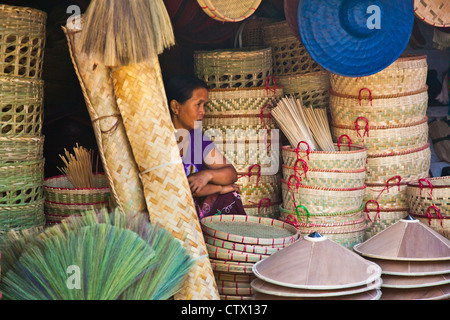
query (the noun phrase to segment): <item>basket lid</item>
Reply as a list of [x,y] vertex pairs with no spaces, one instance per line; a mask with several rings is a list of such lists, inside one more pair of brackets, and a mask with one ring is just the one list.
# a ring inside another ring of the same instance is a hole
[[381,268],[376,264],[365,259],[341,245],[316,232],[307,236],[288,247],[253,265],[253,271],[258,278],[270,283],[291,288],[317,290],[335,290],[359,286],[370,283],[380,278],[381,274]]
[[410,216],[400,220],[364,242],[354,246],[354,251],[363,256],[380,259],[407,261],[435,261],[450,260],[450,241],[436,231]]
[[325,6],[322,1],[314,1],[300,0],[298,8],[298,24],[302,41],[312,58],[323,67],[333,73],[344,76],[353,77],[369,76],[383,70],[399,58],[409,42],[413,27],[414,19],[413,0],[398,1],[378,0],[374,6],[373,1],[363,0],[328,0]]
[[414,9],[416,16],[426,23],[432,25],[436,27],[446,27],[450,26],[450,2],[447,0],[422,0],[420,1],[414,1]]

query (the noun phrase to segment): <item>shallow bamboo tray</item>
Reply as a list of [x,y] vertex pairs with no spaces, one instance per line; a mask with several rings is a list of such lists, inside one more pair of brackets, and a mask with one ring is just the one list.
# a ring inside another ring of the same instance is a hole
[[450,24],[450,5],[447,1],[443,0],[429,0],[427,1],[414,1],[414,7],[415,15],[422,21],[434,27],[448,27]]
[[223,22],[233,22],[233,23],[242,21],[248,18],[253,15],[261,3],[262,0],[251,0],[229,1],[226,2],[214,0],[196,0],[204,12],[210,17],[215,20]]
[[44,53],[46,38],[46,29],[47,15],[45,12],[32,8],[4,5],[0,5],[0,30],[2,34],[0,38],[0,75],[5,75],[36,79],[40,79],[42,75],[44,59]]
[[404,54],[387,68],[373,75],[364,77],[345,77],[333,74],[330,74],[331,87],[335,92],[348,94],[357,96],[359,91],[363,88],[369,88],[374,95],[398,94],[406,92],[416,91],[425,87],[427,78],[428,71],[427,56],[423,55],[408,55]]
[[[266,255],[270,255],[283,249],[285,246],[276,247],[264,246],[250,245],[237,243],[223,240],[207,236],[205,236],[205,241],[206,243],[220,248],[238,251],[245,253],[249,253]],[[230,272],[232,270],[226,270]]]

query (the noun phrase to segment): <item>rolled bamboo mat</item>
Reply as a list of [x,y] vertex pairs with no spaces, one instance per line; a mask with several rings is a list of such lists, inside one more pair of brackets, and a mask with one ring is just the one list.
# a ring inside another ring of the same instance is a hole
[[116,103],[112,81],[109,74],[109,69],[100,63],[96,62],[81,51],[81,47],[78,43],[80,38],[80,30],[76,30],[72,25],[68,25],[62,28],[66,35],[72,59],[85,99],[88,111],[90,115],[98,146],[100,155],[106,175],[110,183],[111,192],[117,205],[126,212],[142,212],[147,210],[138,168]]
[[145,196],[151,222],[160,224],[170,232],[175,237],[181,241],[191,256],[196,261],[189,273],[180,292],[174,298],[178,300],[219,300],[220,298],[210,262],[207,256],[207,251],[191,193],[181,160],[172,122],[170,118],[159,61],[156,57],[154,60],[113,69],[111,74],[113,81],[118,105],[135,158],[139,168]]

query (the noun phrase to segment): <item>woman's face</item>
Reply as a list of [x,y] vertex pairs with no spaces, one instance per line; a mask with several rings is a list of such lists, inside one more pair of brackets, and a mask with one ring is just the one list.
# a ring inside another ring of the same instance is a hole
[[191,130],[199,128],[205,114],[205,105],[208,101],[209,96],[208,94],[208,90],[204,88],[198,88],[193,91],[192,98],[182,104],[176,103],[172,106],[172,110],[174,113],[173,119],[174,125],[176,129],[181,129]]

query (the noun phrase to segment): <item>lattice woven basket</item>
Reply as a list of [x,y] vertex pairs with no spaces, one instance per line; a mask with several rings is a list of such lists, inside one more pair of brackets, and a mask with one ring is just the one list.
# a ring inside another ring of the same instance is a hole
[[387,154],[369,155],[367,161],[367,173],[366,184],[384,184],[386,181],[394,176],[401,176],[403,182],[409,182],[428,177],[431,160],[431,152],[429,143],[419,148],[411,149],[400,152],[391,153]]
[[407,202],[412,213],[420,215],[425,215],[429,207],[434,206],[439,210],[442,217],[450,217],[450,177],[437,177],[435,178],[426,178],[410,182],[407,187],[406,194]]
[[333,139],[336,142],[341,136],[345,135],[349,136],[354,143],[366,146],[368,150],[368,155],[375,154],[392,153],[419,147],[425,145],[428,141],[429,134],[428,119],[426,116],[423,120],[413,123],[401,125],[379,126],[371,126],[366,119],[361,118],[355,121],[355,125],[351,126],[339,125],[331,124],[331,131]]
[[0,136],[12,136],[16,137],[23,136],[33,137],[41,134],[43,122],[44,85],[44,81],[38,80],[7,76],[0,76],[0,91],[1,95],[0,104]]
[[403,125],[408,124],[415,123],[422,120],[426,117],[426,113],[428,106],[428,98],[427,87],[425,86],[418,91],[405,93],[400,95],[373,95],[373,92],[369,90],[362,90],[355,95],[343,94],[339,94],[334,91],[330,92],[330,110],[332,121],[335,125],[354,126],[356,120],[361,117],[365,117],[371,126]]
[[41,200],[27,204],[23,205],[0,205],[0,237],[5,233],[14,230],[20,230],[27,229],[35,227],[41,227],[45,225],[44,205],[44,201],[42,198]]
[[239,22],[244,20],[248,18],[253,15],[261,3],[262,0],[238,0],[229,1],[207,0],[196,0],[204,12],[213,19],[218,21],[227,22]]
[[304,74],[319,71],[323,71],[323,68],[316,62],[311,57],[303,43],[298,40],[289,27],[289,26],[286,20],[264,26],[264,44],[272,48],[273,58],[273,72],[274,76],[282,76],[298,74]]
[[360,90],[367,87],[375,96],[386,95],[393,95],[418,91],[424,88],[426,85],[428,70],[427,57],[424,55],[403,55],[388,67],[381,71],[373,75],[364,77],[346,77],[334,74],[330,74],[331,87],[334,92],[351,95],[358,96]]
[[46,26],[47,14],[39,10],[30,8],[5,5],[0,5],[0,75],[4,75],[40,79],[42,76],[42,71],[44,59],[44,52],[46,37]]
[[280,85],[284,87],[284,93],[295,98],[301,98],[304,106],[308,107],[329,108],[329,103],[330,95],[329,93],[330,85],[328,72],[323,71],[294,75],[280,75],[276,77],[276,82]]
[[238,88],[263,87],[266,83],[267,78],[272,75],[272,52],[271,48],[242,48],[238,49],[224,49],[208,51],[198,51],[194,52],[194,73],[201,79],[205,81],[210,89]]

